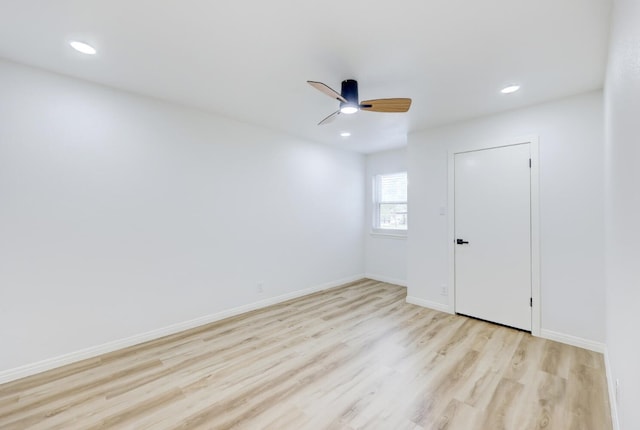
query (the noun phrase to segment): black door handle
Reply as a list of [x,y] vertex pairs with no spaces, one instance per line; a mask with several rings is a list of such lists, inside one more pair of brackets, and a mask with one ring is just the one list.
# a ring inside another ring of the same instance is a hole
[[470,242],[466,241],[462,240],[464,239],[456,239],[456,244],[460,245],[464,244],[468,244]]

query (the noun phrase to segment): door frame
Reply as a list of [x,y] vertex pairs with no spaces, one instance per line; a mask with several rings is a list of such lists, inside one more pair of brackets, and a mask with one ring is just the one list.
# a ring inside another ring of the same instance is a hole
[[530,212],[531,226],[531,295],[533,302],[531,311],[532,319],[531,326],[533,335],[539,337],[541,328],[540,253],[539,189],[539,140],[537,135],[529,135],[524,137],[505,139],[497,139],[492,142],[482,142],[465,145],[448,150],[448,179],[447,183],[448,191],[448,235],[448,300],[450,313],[455,314],[455,248],[454,244],[455,238],[455,154],[483,150],[528,143],[530,146],[531,168],[530,196],[531,200]]

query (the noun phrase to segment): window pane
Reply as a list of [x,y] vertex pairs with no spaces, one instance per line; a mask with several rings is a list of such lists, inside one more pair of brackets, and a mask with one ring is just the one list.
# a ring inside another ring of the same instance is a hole
[[379,205],[379,228],[384,229],[390,229],[407,230],[407,204],[387,204],[383,203]]
[[380,203],[389,202],[407,202],[407,174],[406,173],[401,173],[389,175],[379,175],[379,188]]

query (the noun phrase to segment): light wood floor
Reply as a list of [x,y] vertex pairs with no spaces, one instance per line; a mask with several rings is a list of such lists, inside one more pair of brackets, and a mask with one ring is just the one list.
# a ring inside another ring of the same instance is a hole
[[403,430],[433,429],[488,430],[512,429],[607,430],[611,428],[602,355],[538,338],[522,332],[459,316],[453,316],[405,303],[406,289],[392,285],[364,280],[89,360],[0,386],[0,429],[196,429],[370,429]]

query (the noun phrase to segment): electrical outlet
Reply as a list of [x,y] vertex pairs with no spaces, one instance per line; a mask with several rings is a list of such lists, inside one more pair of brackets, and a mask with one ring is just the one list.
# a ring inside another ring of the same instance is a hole
[[441,289],[441,295],[443,296],[447,296],[448,294],[448,289],[446,284],[442,284]]
[[258,282],[257,285],[257,292],[259,293],[263,293],[264,291],[264,283],[262,282]]

